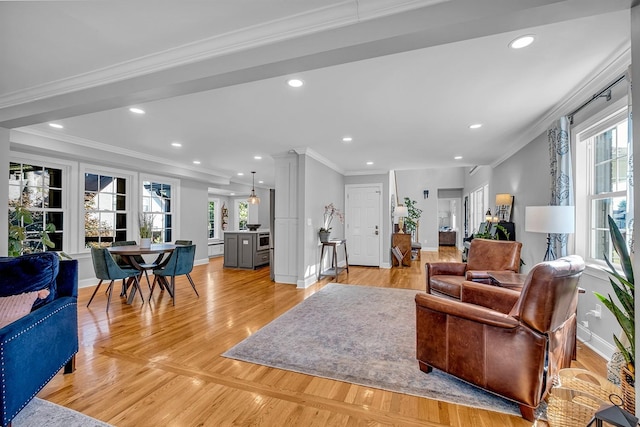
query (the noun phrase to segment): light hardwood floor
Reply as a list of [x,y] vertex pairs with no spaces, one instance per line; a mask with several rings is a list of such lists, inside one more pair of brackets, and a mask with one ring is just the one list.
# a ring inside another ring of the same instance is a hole
[[[151,303],[142,305],[138,298],[130,307],[115,294],[109,313],[105,313],[106,296],[100,291],[88,309],[86,304],[94,288],[81,288],[79,299],[79,322],[80,344],[76,372],[71,375],[58,374],[38,396],[118,426],[212,426],[235,425],[268,426],[354,426],[359,425],[438,426],[526,426],[531,424],[517,417],[270,368],[225,358],[220,355],[330,282],[327,278],[305,290],[269,281],[269,268],[253,271],[222,269],[222,258],[214,258],[206,265],[195,267],[192,276],[200,292],[200,299],[196,297],[185,278],[178,278],[175,308],[167,294],[156,292]],[[452,248],[443,248],[438,252],[423,252],[421,261],[413,261],[411,267],[384,269],[351,266],[349,274],[342,272],[338,282],[345,283],[424,290],[424,263],[437,260],[459,260],[459,252]],[[576,365],[606,375],[605,362],[585,346],[579,345]],[[421,374],[416,363],[416,376]]]

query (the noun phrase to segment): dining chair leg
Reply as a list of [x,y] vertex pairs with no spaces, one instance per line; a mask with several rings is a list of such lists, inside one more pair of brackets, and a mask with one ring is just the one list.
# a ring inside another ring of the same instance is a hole
[[175,281],[175,276],[171,276],[171,290],[172,290],[171,294],[172,298],[173,306],[175,306],[175,296],[176,292]]
[[114,280],[111,280],[108,290],[108,298],[106,308],[106,312],[108,312],[110,304],[112,293],[113,288]]
[[100,287],[103,281],[104,280],[100,280],[100,281],[97,286],[92,295],[87,305],[88,308],[92,301]]
[[145,301],[144,300],[141,289],[140,282],[138,279],[138,277],[135,277],[135,286],[136,286],[141,298],[142,303],[143,305]]
[[145,268],[144,273],[144,274],[146,278],[149,289],[151,289],[151,283],[149,277],[148,272]]
[[120,296],[122,297],[126,297],[127,295],[127,289],[126,280],[128,279],[124,278],[126,279],[122,279],[122,288]]
[[199,294],[191,277],[189,273],[186,274],[186,275],[192,287],[198,298],[199,298]]

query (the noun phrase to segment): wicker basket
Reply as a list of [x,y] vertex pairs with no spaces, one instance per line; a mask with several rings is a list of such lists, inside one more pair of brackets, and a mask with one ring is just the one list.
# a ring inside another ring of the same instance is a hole
[[608,403],[588,393],[563,387],[554,387],[548,396],[547,415],[548,424],[552,427],[582,427],[586,426],[600,407]]
[[634,376],[628,369],[626,365],[623,365],[621,369],[621,387],[622,391],[623,405],[624,409],[634,415],[635,415],[635,381]]
[[547,415],[550,426],[555,427],[584,427],[590,421],[597,410],[604,405],[610,405],[612,400],[617,402],[621,400],[622,393],[620,389],[603,377],[583,369],[568,368],[558,371],[557,384],[551,391],[548,397]]
[[615,395],[619,398],[613,401],[619,403],[623,394],[620,388],[601,376],[584,369],[571,368],[561,369],[558,373],[558,386],[584,392],[594,396],[611,405],[611,395]]

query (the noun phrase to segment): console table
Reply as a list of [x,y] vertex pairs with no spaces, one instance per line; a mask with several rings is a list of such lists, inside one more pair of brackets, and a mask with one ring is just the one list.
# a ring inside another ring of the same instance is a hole
[[[333,239],[326,242],[322,242],[322,246],[320,259],[318,280],[325,276],[333,276],[336,281],[340,273],[345,270],[349,272],[348,256],[346,243],[346,239]],[[343,246],[345,261],[345,267],[338,267],[337,254],[337,247]],[[332,252],[332,260],[330,268],[323,270],[323,263],[325,255],[325,248],[330,248],[326,253]]]

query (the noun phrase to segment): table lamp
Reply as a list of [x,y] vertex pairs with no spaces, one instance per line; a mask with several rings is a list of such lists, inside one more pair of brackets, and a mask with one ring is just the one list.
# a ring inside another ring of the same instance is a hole
[[395,209],[394,213],[394,217],[398,218],[399,233],[404,234],[404,217],[408,217],[408,209],[407,207],[402,205],[398,205]]
[[547,249],[545,254],[544,261],[555,260],[556,258],[551,241],[551,234],[564,234],[573,233],[575,228],[574,217],[575,206],[528,206],[525,210],[525,231],[530,232],[547,233]]

